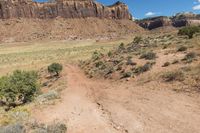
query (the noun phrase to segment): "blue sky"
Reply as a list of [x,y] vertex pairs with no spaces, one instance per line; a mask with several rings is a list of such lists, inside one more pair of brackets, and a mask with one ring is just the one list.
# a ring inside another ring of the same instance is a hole
[[[162,15],[165,16],[171,16],[179,12],[190,12],[199,13],[200,15],[200,0],[119,0],[125,3],[129,6],[130,11],[135,18],[139,19],[147,17],[158,16]],[[106,5],[110,5],[116,2],[118,0],[97,0],[97,1]],[[44,0],[36,0],[39,1],[46,1]]]
[[[123,2],[127,4],[132,14],[135,18],[142,18],[156,16],[164,15],[165,16],[170,16],[176,14],[174,13],[183,12],[189,12],[200,13],[200,0],[120,0]],[[112,3],[116,2],[116,0],[97,0],[97,1],[105,4],[108,5]]]
[[[189,12],[200,13],[200,0],[120,0],[123,2],[127,4],[128,5],[131,12],[134,17],[139,19],[142,18],[156,16],[164,15],[165,16],[171,16],[179,12]],[[97,0],[97,1],[105,4],[106,6],[117,1],[115,0]]]

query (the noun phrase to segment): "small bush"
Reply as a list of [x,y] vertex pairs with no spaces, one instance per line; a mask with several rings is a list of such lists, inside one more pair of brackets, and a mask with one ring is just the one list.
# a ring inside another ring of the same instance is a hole
[[57,99],[61,97],[59,96],[58,92],[54,91],[56,90],[52,90],[47,93],[40,95],[36,98],[36,101],[41,104],[46,103],[51,100]]
[[30,125],[30,127],[31,133],[66,133],[67,131],[67,126],[63,123],[51,123],[50,125],[42,124],[34,123]]
[[167,82],[176,81],[180,81],[184,80],[184,73],[180,71],[171,71],[173,72],[168,72],[162,75],[163,80]]
[[152,60],[156,58],[156,53],[152,52],[148,52],[143,54],[140,56],[140,59]]
[[195,33],[199,33],[200,31],[200,27],[198,26],[186,26],[188,27],[181,28],[178,33],[178,35],[187,35],[189,39],[193,38],[193,36]]
[[182,52],[187,50],[187,47],[183,46],[182,46],[178,48],[177,51],[178,52]]
[[141,42],[142,41],[142,37],[138,36],[135,37],[133,42],[137,44]]
[[154,63],[147,62],[144,66],[140,66],[135,69],[134,72],[134,73],[139,74],[143,73],[150,70],[152,67]]
[[196,57],[197,56],[196,53],[192,52],[191,52],[187,54],[186,54],[184,58],[183,57],[183,61],[186,61],[187,63],[191,63]]
[[107,55],[109,56],[107,57],[111,57],[112,56],[112,52],[110,50]]
[[92,56],[92,60],[96,61],[96,60],[100,59],[103,55],[102,53],[95,51]]
[[17,124],[11,124],[6,126],[0,127],[0,133],[26,133],[25,126],[19,123],[15,123]]
[[179,60],[174,60],[173,59],[172,64],[176,64],[179,63]]
[[125,46],[124,43],[121,43],[118,48],[118,51],[122,51],[125,50]]
[[103,61],[99,61],[95,63],[95,66],[100,69],[102,70],[106,68],[106,66]]
[[162,67],[166,67],[170,65],[170,62],[165,62]]
[[36,72],[32,71],[29,72],[17,70],[15,71],[14,71],[12,75],[8,76],[3,76],[5,77],[0,78],[0,101],[2,101],[9,107],[14,107],[18,105],[32,101],[35,95],[37,94],[39,86],[38,88],[38,85],[37,80],[38,76]]
[[61,64],[57,63],[52,63],[52,64],[48,66],[48,72],[51,74],[56,74],[54,75],[59,76],[60,72],[62,71],[63,67]]
[[132,57],[128,57],[126,64],[127,65],[132,65],[133,66],[137,64],[138,63],[136,63],[132,61]]
[[122,79],[123,78],[128,78],[132,76],[132,73],[130,72],[127,72],[123,73]]

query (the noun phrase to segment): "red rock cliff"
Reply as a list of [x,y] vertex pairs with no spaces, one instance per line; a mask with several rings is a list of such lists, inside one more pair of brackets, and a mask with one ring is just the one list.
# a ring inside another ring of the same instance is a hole
[[132,19],[132,17],[128,10],[128,7],[124,3],[118,2],[110,6],[105,6],[92,0],[58,0],[54,2],[48,3],[49,2],[42,3],[34,2],[30,0],[1,0],[0,3],[0,19],[19,18],[36,18],[45,19],[58,17],[69,18],[77,18],[96,17],[100,18],[119,19]]

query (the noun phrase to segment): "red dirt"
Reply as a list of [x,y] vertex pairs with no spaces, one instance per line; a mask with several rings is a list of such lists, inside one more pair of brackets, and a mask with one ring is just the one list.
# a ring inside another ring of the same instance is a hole
[[200,129],[200,99],[199,95],[195,95],[189,96],[185,93],[178,93],[168,88],[169,85],[165,85],[164,83],[152,82],[144,84],[146,85],[139,86],[134,83],[126,82],[116,82],[88,79],[78,67],[71,65],[67,65],[63,74],[63,75],[67,74],[66,82],[68,83],[68,87],[62,91],[61,100],[59,103],[39,109],[37,108],[33,110],[33,117],[38,121],[44,123],[49,123],[55,121],[62,121],[66,123],[68,128],[68,133],[113,133],[117,132],[122,133],[194,133],[199,133]]

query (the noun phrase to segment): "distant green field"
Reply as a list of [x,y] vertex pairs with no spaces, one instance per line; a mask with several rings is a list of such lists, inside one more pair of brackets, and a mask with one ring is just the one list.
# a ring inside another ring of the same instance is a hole
[[90,40],[86,40],[88,41],[59,41],[51,42],[29,43],[14,43],[0,44],[0,75],[3,75],[12,71],[16,69],[38,69],[47,65],[53,62],[69,63],[76,62],[79,60],[83,60],[89,58],[94,51],[97,50],[103,52],[108,52],[109,50],[110,49],[124,41],[122,40],[115,41],[109,42],[97,42]]

